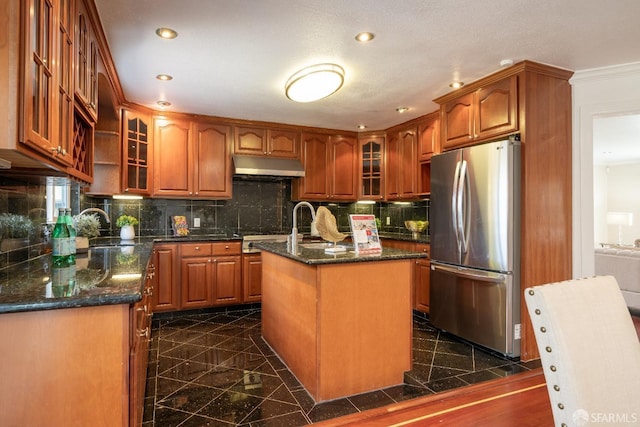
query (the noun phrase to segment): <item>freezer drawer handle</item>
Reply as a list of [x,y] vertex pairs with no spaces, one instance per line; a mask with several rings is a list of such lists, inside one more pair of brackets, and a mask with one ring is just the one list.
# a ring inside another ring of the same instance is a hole
[[448,273],[454,274],[460,277],[488,282],[497,283],[501,283],[505,281],[505,276],[501,274],[497,274],[488,272],[484,273],[477,273],[471,272],[465,269],[461,269],[453,267],[438,265],[432,263],[430,268],[434,271],[439,270]]

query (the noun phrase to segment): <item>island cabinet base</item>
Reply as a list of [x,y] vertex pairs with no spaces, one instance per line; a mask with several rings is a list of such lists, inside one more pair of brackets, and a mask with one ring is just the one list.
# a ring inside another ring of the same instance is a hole
[[411,369],[412,357],[411,259],[310,265],[263,251],[262,326],[263,337],[302,384],[317,403],[403,383],[404,373]]
[[1,314],[0,319],[0,411],[0,426],[127,426],[129,418],[128,403],[129,305],[108,305],[102,306]]

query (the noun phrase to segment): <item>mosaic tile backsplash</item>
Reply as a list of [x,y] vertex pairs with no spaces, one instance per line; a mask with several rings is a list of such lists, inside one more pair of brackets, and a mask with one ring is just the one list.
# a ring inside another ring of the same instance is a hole
[[[238,178],[233,181],[233,198],[229,200],[149,199],[137,200],[116,200],[109,198],[96,198],[83,195],[77,185],[72,185],[71,206],[74,215],[87,208],[94,207],[104,210],[110,218],[110,224],[100,215],[101,236],[117,236],[119,231],[114,222],[122,214],[132,215],[140,220],[135,232],[142,236],[172,236],[171,217],[175,215],[186,215],[191,234],[208,235],[289,234],[292,226],[292,211],[296,202],[291,200],[291,179]],[[0,176],[0,231],[2,235],[0,242],[0,269],[49,252],[48,231],[52,226],[46,223],[46,179],[41,179]],[[429,200],[404,204],[386,203],[367,204],[349,203],[312,203],[316,208],[321,205],[328,207],[336,217],[340,231],[349,231],[348,215],[354,213],[372,214],[381,219],[380,232],[411,235],[404,225],[404,221],[409,219],[420,220],[428,219]],[[310,231],[311,216],[308,209],[299,209],[298,229],[305,234]],[[23,229],[16,238],[10,237],[9,224],[15,224]],[[194,218],[200,218],[200,228],[194,228]]]

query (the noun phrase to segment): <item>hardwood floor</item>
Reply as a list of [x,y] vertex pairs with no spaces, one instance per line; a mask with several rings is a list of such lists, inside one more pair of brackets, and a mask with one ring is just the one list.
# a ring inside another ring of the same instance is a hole
[[466,425],[500,427],[512,427],[516,421],[518,426],[553,426],[553,418],[542,369],[532,371],[514,375],[501,379],[469,386],[447,392],[395,404],[314,424],[319,427],[357,427],[397,426]]

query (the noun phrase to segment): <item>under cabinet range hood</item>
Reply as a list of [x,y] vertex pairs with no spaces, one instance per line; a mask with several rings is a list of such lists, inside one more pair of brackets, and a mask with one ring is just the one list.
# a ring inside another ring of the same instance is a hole
[[305,177],[304,169],[301,163],[298,159],[279,158],[241,155],[233,155],[233,159],[236,175],[251,175],[272,176],[295,177]]

